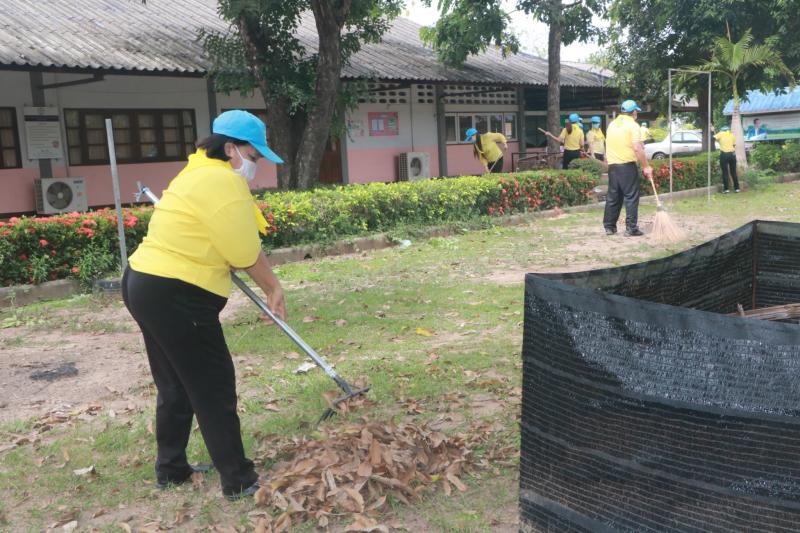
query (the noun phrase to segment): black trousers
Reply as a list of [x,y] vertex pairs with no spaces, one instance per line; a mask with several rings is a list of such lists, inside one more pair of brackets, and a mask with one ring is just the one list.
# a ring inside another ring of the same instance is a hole
[[564,150],[563,155],[563,162],[562,169],[569,169],[569,164],[572,160],[580,158],[580,150]]
[[737,171],[737,162],[735,152],[720,152],[720,166],[722,171],[723,187],[725,191],[729,190],[729,181],[728,177],[729,173],[732,178],[735,191],[739,189],[739,185]]
[[617,222],[624,202],[626,212],[626,229],[630,230],[638,228],[638,209],[640,194],[640,183],[638,167],[635,162],[621,164],[611,164],[608,168],[609,183],[603,221],[604,228],[616,231]]
[[488,164],[489,169],[489,173],[498,173],[503,171],[503,156],[500,157],[500,158],[493,162]]
[[245,457],[238,416],[234,366],[225,341],[218,315],[225,306],[227,299],[183,281],[140,273],[128,268],[123,275],[122,288],[124,302],[142,331],[151,370],[157,388],[156,421],[156,436],[158,452],[155,468],[158,481],[185,481],[192,473],[185,451],[191,431],[193,414],[196,418],[215,467],[219,473],[224,494],[235,494],[254,484],[258,479],[253,463]]

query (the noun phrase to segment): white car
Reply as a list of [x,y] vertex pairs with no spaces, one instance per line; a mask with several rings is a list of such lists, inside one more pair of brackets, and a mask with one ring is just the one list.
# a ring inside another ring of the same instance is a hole
[[[696,154],[702,152],[702,140],[701,133],[690,131],[681,131],[672,133],[672,152],[673,156]],[[670,149],[669,138],[667,137],[661,141],[650,143],[644,145],[646,155],[648,159],[664,159],[669,157]],[[715,140],[714,150],[718,148]]]

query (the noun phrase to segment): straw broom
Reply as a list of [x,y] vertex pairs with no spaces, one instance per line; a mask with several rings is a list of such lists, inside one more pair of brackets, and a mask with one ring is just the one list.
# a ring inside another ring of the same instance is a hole
[[656,241],[660,243],[675,243],[685,238],[686,234],[672,219],[665,209],[660,199],[652,177],[649,178],[656,199],[657,211],[653,219],[651,233]]

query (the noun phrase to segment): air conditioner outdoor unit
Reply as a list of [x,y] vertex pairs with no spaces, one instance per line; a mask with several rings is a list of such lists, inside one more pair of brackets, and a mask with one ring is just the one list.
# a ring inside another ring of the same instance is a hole
[[409,152],[400,154],[398,164],[398,181],[413,181],[428,178],[430,177],[430,154],[426,152]]
[[36,202],[36,211],[40,214],[53,214],[76,211],[85,211],[88,207],[84,178],[66,177],[64,178],[54,178],[36,179],[34,183],[34,190]]

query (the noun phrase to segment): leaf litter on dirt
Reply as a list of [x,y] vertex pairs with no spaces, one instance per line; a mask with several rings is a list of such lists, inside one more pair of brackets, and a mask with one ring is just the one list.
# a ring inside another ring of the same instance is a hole
[[410,504],[428,493],[441,490],[445,495],[468,490],[462,478],[475,470],[488,468],[499,459],[507,460],[515,455],[517,448],[508,442],[510,433],[504,425],[496,422],[474,422],[462,432],[447,435],[425,423],[419,424],[404,422],[397,424],[365,421],[318,431],[310,437],[299,437],[283,443],[270,442],[265,445],[259,459],[273,464],[255,497],[256,505],[277,513],[277,517],[261,516],[254,523],[256,530],[265,533],[279,533],[306,522],[313,522],[318,528],[327,529],[333,519],[349,524],[344,531],[373,532],[388,532],[399,526],[380,522],[381,514],[389,500]]

